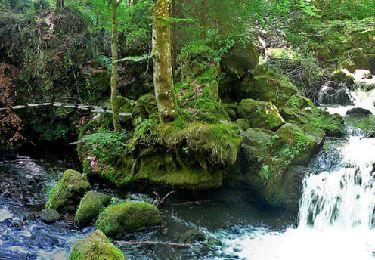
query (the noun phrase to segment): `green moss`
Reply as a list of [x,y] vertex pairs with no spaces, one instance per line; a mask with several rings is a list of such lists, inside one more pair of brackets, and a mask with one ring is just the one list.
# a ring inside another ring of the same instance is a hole
[[76,212],[74,222],[81,226],[85,226],[95,219],[104,208],[110,204],[111,198],[110,196],[94,191],[88,191],[81,201]]
[[262,128],[270,130],[276,129],[280,127],[281,125],[285,123],[284,119],[280,115],[278,110],[271,102],[256,101],[252,99],[243,99],[239,104],[237,108],[237,114],[239,118],[246,118],[250,126],[254,128]]
[[[220,187],[222,184],[223,175],[221,170],[208,169],[207,165],[203,158],[198,158],[188,154],[176,154],[159,151],[159,152],[152,153],[142,157],[139,164],[139,170],[135,176],[132,176],[132,181],[141,181],[155,184],[172,186],[176,188],[195,189],[207,189]],[[178,158],[180,156],[186,156],[186,159]],[[191,158],[191,162],[187,162],[187,158]]]
[[160,125],[160,137],[161,141],[169,150],[186,144],[186,148],[193,153],[196,153],[200,155],[205,155],[211,163],[234,164],[237,158],[237,154],[241,141],[238,127],[232,123],[225,123],[223,122],[215,124],[207,124],[199,122],[194,122],[187,125],[182,129],[177,129],[171,124]]
[[154,206],[148,203],[144,202],[132,202],[128,201],[130,202],[125,202],[115,205],[110,206],[100,213],[99,217],[96,223],[96,228],[100,230],[105,234],[112,237],[117,237],[125,234],[125,233],[134,231],[151,226],[157,225],[161,223],[160,213],[158,209]]
[[50,193],[48,202],[46,204],[46,208],[50,209],[54,209],[61,213],[66,212],[70,212],[75,211],[75,208],[78,204],[80,199],[90,187],[90,185],[86,178],[78,172],[74,170],[68,169],[64,174],[57,184]]
[[287,102],[280,110],[280,112],[284,119],[288,122],[298,125],[307,131],[315,132],[315,129],[320,129],[324,131],[326,135],[331,136],[343,136],[343,131],[342,118],[338,115],[332,115],[327,112],[320,109],[314,106],[310,100],[306,98],[299,95],[293,95]]
[[375,116],[356,117],[352,117],[346,116],[348,117],[344,117],[344,121],[350,126],[361,129],[365,134],[370,134],[375,132]]
[[251,98],[262,101],[270,102],[279,107],[283,106],[288,100],[292,95],[298,94],[298,90],[286,77],[279,74],[272,70],[268,69],[267,70],[260,66],[259,65],[255,77],[250,75],[245,77],[238,91],[239,91],[238,96],[245,98]]
[[105,260],[124,260],[126,259],[123,253],[111,243],[101,230],[97,230],[93,232],[87,237],[83,240],[76,241],[74,245],[70,254],[70,260],[94,260],[98,259]]
[[324,134],[321,130],[320,135],[317,133],[312,134],[295,125],[287,123],[275,132],[267,130],[250,128],[245,132],[241,152],[239,178],[250,186],[254,190],[258,193],[261,198],[267,203],[272,206],[278,207],[287,205],[289,187],[285,184],[288,175],[287,173],[290,167],[297,164],[306,163],[322,142]]

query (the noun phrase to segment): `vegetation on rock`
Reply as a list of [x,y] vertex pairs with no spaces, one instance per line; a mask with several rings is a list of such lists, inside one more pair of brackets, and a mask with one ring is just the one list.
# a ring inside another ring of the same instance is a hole
[[109,206],[105,210],[101,212],[97,221],[96,222],[96,228],[101,231],[108,236],[113,237],[118,237],[123,235],[129,232],[133,232],[143,228],[146,228],[152,226],[157,225],[161,223],[160,213],[158,209],[154,206],[148,203],[144,202],[134,202],[128,201],[118,204]]
[[74,170],[70,169],[65,171],[62,177],[54,188],[50,192],[48,201],[46,204],[46,209],[54,209],[61,213],[70,212],[74,212],[80,200],[84,195],[90,188],[90,184],[84,176],[80,173]]
[[124,255],[121,250],[114,246],[104,234],[100,230],[96,230],[87,236],[85,239],[76,241],[70,253],[70,260],[92,260],[96,259],[111,260],[124,260],[126,259]]
[[104,208],[110,204],[111,200],[111,196],[95,191],[90,191],[85,194],[85,195],[81,200],[76,212],[74,220],[77,225],[82,226],[86,226],[88,225],[96,219],[99,214]]

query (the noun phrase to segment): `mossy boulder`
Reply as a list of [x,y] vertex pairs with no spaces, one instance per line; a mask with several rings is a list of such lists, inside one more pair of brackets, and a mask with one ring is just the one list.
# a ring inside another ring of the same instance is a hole
[[298,89],[285,77],[268,68],[263,68],[262,66],[258,66],[255,76],[247,75],[243,80],[238,91],[238,96],[245,98],[252,98],[256,100],[270,102],[279,107],[283,106],[287,102],[290,97],[299,93]]
[[69,168],[63,175],[57,184],[53,189],[50,194],[46,207],[48,209],[54,209],[61,213],[70,212],[74,212],[76,207],[81,199],[84,195],[90,188],[90,184],[85,176],[78,172]]
[[138,230],[144,228],[157,225],[161,223],[160,213],[156,206],[145,202],[133,202],[130,201],[110,206],[100,213],[98,220],[96,222],[96,228],[101,231],[108,236],[113,237],[119,237],[129,232],[133,232]]
[[243,100],[238,104],[237,111],[238,118],[242,118],[247,120],[249,124],[249,127],[256,128],[262,128],[270,130],[274,130],[278,128],[285,123],[284,119],[280,115],[278,110],[271,102],[257,101],[249,98]]
[[110,204],[111,200],[111,196],[99,192],[93,191],[88,191],[81,201],[76,212],[74,222],[80,226],[86,226],[90,224],[94,219],[96,219],[99,214],[104,208]]
[[324,135],[323,131],[308,132],[304,130],[296,125],[287,123],[275,132],[263,129],[253,128],[248,129],[245,133],[237,166],[238,173],[234,176],[229,174],[228,178],[237,178],[247,184],[266,203],[274,207],[288,207],[298,205],[299,182],[304,172],[299,172],[299,174],[291,173],[290,169],[294,166],[308,162],[311,157],[323,141]]
[[346,59],[341,62],[341,67],[345,69],[347,69],[351,72],[353,72],[357,69],[366,69],[366,70],[370,68],[369,58],[364,52],[362,48],[355,48],[350,50],[343,54],[343,57],[347,57]]
[[181,129],[177,128],[171,124],[160,125],[160,138],[162,143],[169,149],[184,146],[192,153],[196,153],[201,156],[203,156],[210,162],[214,164],[219,163],[223,165],[230,164],[228,165],[234,164],[237,158],[237,153],[240,145],[241,139],[239,135],[238,127],[235,124],[227,122],[221,122],[214,124],[209,124],[198,122],[193,122],[188,124]]
[[53,223],[59,220],[60,218],[60,214],[54,209],[43,209],[40,215],[41,220],[46,223],[48,224]]
[[355,86],[354,78],[350,75],[348,75],[342,71],[338,71],[338,72],[333,73],[328,80],[327,85],[329,87],[335,89],[346,88],[350,90],[354,90]]
[[136,120],[144,119],[148,117],[148,115],[157,112],[157,105],[155,96],[151,92],[140,97],[135,103],[131,104],[132,103],[125,104],[125,108],[127,107],[132,109],[134,124]]
[[221,64],[223,71],[238,79],[243,78],[247,74],[254,71],[256,66],[259,62],[259,55],[256,46],[252,43],[240,43],[238,42],[223,56]]
[[340,115],[334,114],[333,115],[325,111],[314,106],[312,102],[307,98],[300,95],[291,96],[284,106],[280,108],[280,113],[287,122],[295,124],[307,130],[320,129],[324,131],[327,136],[331,136],[338,137],[343,135],[343,121]]
[[344,120],[346,124],[352,127],[357,128],[361,130],[367,135],[372,135],[375,131],[375,116],[372,115],[370,116],[355,117],[349,116],[344,117]]
[[70,260],[94,260],[98,259],[103,260],[124,260],[126,259],[124,255],[121,250],[114,246],[105,235],[102,231],[96,230],[87,236],[85,239],[76,241],[71,251],[70,256]]

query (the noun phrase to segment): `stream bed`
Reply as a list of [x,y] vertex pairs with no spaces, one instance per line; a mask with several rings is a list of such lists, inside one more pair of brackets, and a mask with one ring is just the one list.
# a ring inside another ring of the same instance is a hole
[[[304,174],[303,189],[298,212],[274,210],[263,208],[252,201],[250,195],[246,196],[246,187],[239,187],[234,191],[225,187],[220,190],[207,192],[197,198],[193,195],[185,197],[171,196],[161,208],[162,226],[146,231],[131,234],[113,242],[123,250],[128,259],[239,259],[262,260],[332,260],[375,260],[375,138],[368,138],[360,130],[347,127],[347,134],[342,138],[327,139],[323,148],[311,161]],[[74,241],[82,238],[92,231],[93,227],[81,230],[74,227],[70,215],[55,224],[45,224],[37,217],[46,202],[48,192],[66,169],[79,167],[69,156],[53,156],[49,152],[41,155],[11,156],[0,157],[0,259],[14,260],[23,259],[67,259]],[[374,112],[375,93],[373,89],[365,95],[361,92],[353,93],[355,106],[363,106]],[[125,199],[153,202],[156,198],[152,191],[148,194],[132,193],[122,194],[115,191],[103,190],[113,195]],[[344,114],[350,107],[327,107],[328,111]],[[206,237],[205,242],[190,242],[189,236],[202,236]],[[167,243],[190,243],[185,247],[174,246]],[[159,241],[159,244],[138,243],[142,241]]]

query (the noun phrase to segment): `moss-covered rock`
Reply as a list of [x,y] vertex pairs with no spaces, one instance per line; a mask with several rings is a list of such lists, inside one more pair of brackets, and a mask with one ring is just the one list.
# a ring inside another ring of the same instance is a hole
[[256,47],[254,44],[250,43],[243,44],[238,42],[226,53],[222,59],[222,65],[223,71],[238,79],[242,78],[248,73],[254,71],[256,66],[259,62],[259,55]]
[[258,65],[256,75],[254,76],[249,75],[245,77],[240,86],[238,96],[245,98],[251,98],[262,101],[271,102],[278,107],[285,105],[285,104],[291,96],[298,94],[298,90],[286,77],[281,75],[270,69],[259,66]]
[[155,96],[151,92],[140,97],[135,103],[136,104],[130,104],[132,109],[134,123],[137,120],[139,120],[147,118],[149,114],[151,114],[157,112],[157,105]]
[[348,58],[341,62],[341,67],[345,69],[347,69],[351,72],[353,72],[357,69],[368,69],[370,68],[369,59],[367,55],[366,56],[362,48],[355,48],[345,52],[343,56]]
[[346,124],[352,127],[361,129],[366,135],[373,134],[375,131],[375,116],[371,115],[373,116],[356,117],[348,116],[344,117],[344,120]]
[[46,207],[48,209],[54,209],[61,213],[70,212],[74,212],[76,207],[81,199],[84,195],[86,191],[90,190],[90,184],[85,176],[75,170],[69,169],[64,174],[57,184],[53,189],[50,194]]
[[288,122],[298,125],[307,130],[320,129],[324,131],[327,136],[333,136],[337,137],[343,135],[343,121],[340,115],[332,115],[327,112],[316,107],[313,104],[309,99],[299,95],[295,95],[290,97],[286,104],[280,109],[280,113],[284,119]]
[[160,134],[161,142],[169,149],[181,146],[184,146],[192,152],[206,157],[207,161],[213,163],[230,164],[228,165],[234,164],[237,158],[237,154],[241,141],[241,137],[239,136],[238,127],[234,124],[227,122],[222,122],[215,124],[208,124],[197,122],[193,122],[180,129],[177,128],[171,124],[160,125]]
[[[228,178],[238,178],[247,184],[253,190],[257,192],[258,196],[268,204],[275,207],[286,207],[298,204],[298,187],[301,186],[296,182],[295,176],[290,175],[289,171],[292,166],[307,162],[311,156],[317,149],[322,142],[324,137],[323,131],[307,132],[296,125],[292,124],[285,124],[275,132],[263,129],[258,129],[250,128],[245,132],[238,163],[238,172],[236,176],[228,176]],[[302,171],[299,176],[302,176]]]
[[109,205],[111,200],[111,196],[99,192],[93,191],[88,191],[81,201],[76,212],[74,222],[80,226],[85,226],[90,224],[99,214],[105,207]]
[[70,260],[94,260],[98,259],[105,260],[124,260],[126,259],[124,255],[121,250],[114,246],[105,235],[102,231],[97,230],[88,235],[84,240],[80,240],[76,241],[74,245],[70,254]]
[[239,118],[245,118],[249,122],[249,126],[253,128],[262,128],[270,130],[278,129],[282,125],[285,123],[284,119],[280,115],[278,110],[272,103],[268,102],[260,101],[256,101],[252,99],[243,99],[238,105],[237,109],[237,113]]
[[144,228],[160,224],[161,223],[160,212],[155,206],[145,202],[133,202],[129,201],[118,204],[110,206],[100,213],[98,220],[96,222],[96,228],[102,231],[108,236],[113,237],[118,237],[123,235],[128,232],[132,232]]
[[60,218],[60,214],[54,209],[43,209],[40,215],[41,220],[46,223],[49,224],[58,221]]
[[194,85],[195,88],[204,88],[209,94],[212,100],[216,101],[218,97],[218,85],[217,78],[220,70],[219,63],[220,57],[218,56],[218,52],[213,49],[206,44],[201,42],[195,42],[184,47],[181,51],[179,57],[181,76],[181,81],[190,85]]

